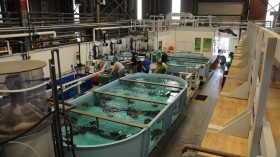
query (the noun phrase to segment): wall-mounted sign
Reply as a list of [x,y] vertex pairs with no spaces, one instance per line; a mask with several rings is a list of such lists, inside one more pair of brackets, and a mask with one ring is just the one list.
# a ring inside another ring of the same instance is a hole
[[195,52],[200,52],[201,50],[201,38],[195,38]]
[[211,52],[212,44],[212,38],[204,38],[203,41],[203,52]]

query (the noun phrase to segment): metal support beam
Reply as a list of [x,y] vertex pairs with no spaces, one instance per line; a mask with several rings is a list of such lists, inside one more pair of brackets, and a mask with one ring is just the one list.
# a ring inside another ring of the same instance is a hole
[[[132,18],[131,17],[127,12],[121,5],[118,1],[114,0],[124,12],[131,20]],[[121,3],[126,2],[126,0],[125,0]]]
[[118,123],[127,125],[136,127],[141,128],[147,128],[148,126],[144,124],[139,124],[132,122],[119,119],[115,118],[107,117],[108,116],[103,116],[99,114],[92,113],[79,110],[75,109],[73,109],[69,111],[72,112],[85,115],[88,116],[97,118],[106,120]]
[[112,4],[115,2],[113,1],[112,1],[108,4],[107,5],[104,9],[102,9],[101,13],[104,13],[107,8],[112,7],[110,8],[114,9],[112,6]]
[[121,2],[120,3],[116,0],[113,1],[118,4],[117,7],[116,7],[101,21],[105,21],[105,19],[106,19],[111,15],[118,9],[121,8],[121,11],[122,9],[125,14],[131,19],[132,19],[132,18],[122,6],[124,2],[127,2],[124,0]]
[[106,21],[104,20],[106,19],[116,11],[119,7],[121,5],[125,2],[123,0],[120,4],[119,2],[119,5],[115,8],[112,10],[113,11],[109,13],[102,21]]
[[96,22],[99,23],[100,23],[100,0],[96,0]]
[[154,85],[161,86],[170,87],[183,89],[184,87],[173,85],[164,84],[156,83],[151,82],[141,81],[130,79],[119,78],[120,81],[125,81],[129,82],[140,83]]
[[112,96],[125,98],[127,99],[131,99],[143,101],[148,102],[160,104],[167,105],[169,104],[166,102],[155,100],[154,100],[143,98],[131,96],[122,95],[108,92],[104,92],[95,90],[93,90],[94,93],[108,95]]

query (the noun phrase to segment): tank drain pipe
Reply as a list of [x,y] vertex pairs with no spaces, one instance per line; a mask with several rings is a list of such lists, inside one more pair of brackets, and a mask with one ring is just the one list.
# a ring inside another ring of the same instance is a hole
[[210,149],[197,146],[190,144],[185,144],[182,148],[182,154],[186,152],[188,150],[192,150],[206,153],[215,155],[225,157],[241,157],[241,156],[233,154],[220,151]]

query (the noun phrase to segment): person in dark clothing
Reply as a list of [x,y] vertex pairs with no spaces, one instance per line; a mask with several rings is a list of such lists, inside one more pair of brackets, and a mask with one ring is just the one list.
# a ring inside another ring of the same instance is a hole
[[143,72],[145,73],[149,73],[150,66],[151,62],[148,57],[149,56],[145,56],[145,60],[142,62],[143,66]]
[[132,53],[131,64],[132,62],[132,73],[137,73],[138,63],[137,65],[137,60],[138,60],[135,53]]
[[161,58],[161,62],[166,63],[169,61],[168,58],[167,52],[165,50],[164,53],[163,53]]

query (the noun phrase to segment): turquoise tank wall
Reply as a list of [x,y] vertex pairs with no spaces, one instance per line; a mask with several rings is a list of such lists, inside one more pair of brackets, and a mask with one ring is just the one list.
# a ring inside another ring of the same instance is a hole
[[205,56],[190,54],[176,54],[169,56],[168,68],[167,72],[169,73],[173,73],[177,74],[180,72],[186,72],[186,67],[194,67],[197,65],[201,66],[200,67],[200,70],[199,75],[202,77],[207,77],[209,73],[210,66],[210,62],[211,58]]
[[[108,106],[104,107],[96,117],[91,115],[83,119],[83,121],[92,121],[89,119],[98,119],[99,130],[106,130],[107,126],[112,133],[112,128],[119,132],[123,133],[127,131],[131,131],[136,133],[122,139],[101,144],[88,143],[84,145],[77,145],[76,152],[76,157],[88,157],[97,156],[112,157],[110,156],[119,157],[147,157],[163,136],[167,133],[167,129],[171,128],[173,123],[184,111],[187,82],[177,77],[159,74],[148,74],[139,73],[135,74],[132,74],[103,86],[70,102],[78,105],[77,110],[83,110],[83,112],[89,113],[95,115],[98,109],[91,109],[91,106],[98,104],[98,100],[103,97],[108,99],[107,105],[111,103],[113,105],[117,105],[119,100],[123,108],[125,108],[125,113],[131,108],[139,107],[139,111],[151,114],[153,114],[151,121],[147,123],[141,119],[146,114],[139,114],[137,118],[132,118],[124,114],[122,115],[122,111],[118,112],[104,112]],[[135,90],[135,92],[126,92],[118,89],[124,86]],[[166,90],[174,91],[167,94],[170,97],[159,95]],[[84,131],[85,135],[80,136],[87,139],[85,136],[91,137],[89,132]],[[84,123],[86,128],[90,124],[78,120],[79,125]],[[149,95],[145,95],[145,91],[147,91],[154,94],[154,96]],[[66,156],[71,156],[71,152],[65,149],[66,151]],[[127,126],[126,122],[131,123],[131,126]],[[87,102],[89,107],[84,107]],[[155,115],[153,110],[158,110]],[[105,119],[100,118],[104,115]],[[128,107],[126,109],[126,101]],[[107,120],[111,118],[113,121]],[[156,93],[157,90],[161,92]],[[147,104],[150,107],[146,107]],[[120,90],[117,92],[113,91]]]

